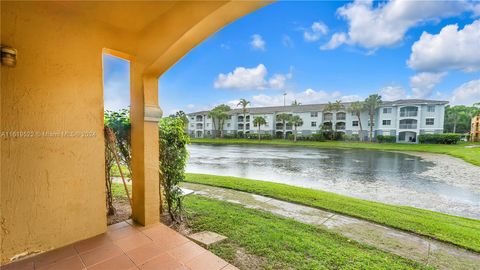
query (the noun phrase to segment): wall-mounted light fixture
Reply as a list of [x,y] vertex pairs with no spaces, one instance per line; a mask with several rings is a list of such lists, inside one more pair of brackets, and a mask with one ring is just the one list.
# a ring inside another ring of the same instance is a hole
[[11,47],[7,46],[1,45],[1,64],[10,67],[15,67],[16,65],[17,54],[17,50]]

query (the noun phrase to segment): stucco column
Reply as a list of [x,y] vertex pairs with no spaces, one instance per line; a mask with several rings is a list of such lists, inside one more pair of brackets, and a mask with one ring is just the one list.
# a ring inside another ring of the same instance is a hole
[[158,104],[158,83],[156,78],[149,78],[144,76],[141,71],[143,71],[139,64],[132,63],[131,68],[131,110],[132,132],[132,175],[133,173],[132,194],[133,203],[132,210],[132,216],[135,221],[143,225],[147,225],[159,222],[159,167],[158,122],[162,114]]

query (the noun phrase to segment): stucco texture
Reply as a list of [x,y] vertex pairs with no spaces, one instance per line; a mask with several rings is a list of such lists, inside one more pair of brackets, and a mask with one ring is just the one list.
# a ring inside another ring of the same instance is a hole
[[[197,44],[228,23],[267,4],[266,2],[22,2],[1,1],[1,43],[18,49],[17,67],[1,66],[0,127],[3,135],[0,139],[1,165],[1,214],[1,263],[5,264],[17,256],[47,251],[102,233],[106,231],[104,168],[102,53],[106,52],[129,60],[131,64],[131,82],[133,194],[133,218],[144,225],[158,222],[159,199],[158,194],[158,140],[157,123],[144,121],[144,106],[158,106],[158,77]],[[63,135],[41,134],[37,132],[70,132],[80,132],[71,137]],[[28,136],[12,137],[6,132],[29,131]]]

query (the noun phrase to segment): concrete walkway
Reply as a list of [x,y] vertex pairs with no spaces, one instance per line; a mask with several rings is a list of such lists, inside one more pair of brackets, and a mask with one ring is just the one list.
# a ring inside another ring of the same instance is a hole
[[248,193],[221,188],[197,184],[183,183],[184,187],[195,191],[195,194],[201,195],[242,205],[248,208],[258,209],[273,213],[281,216],[294,219],[300,222],[318,226],[336,232],[356,241],[370,245],[382,250],[390,252],[406,258],[442,269],[480,269],[480,254],[463,249],[449,244],[406,232],[372,223],[367,221],[309,207]]

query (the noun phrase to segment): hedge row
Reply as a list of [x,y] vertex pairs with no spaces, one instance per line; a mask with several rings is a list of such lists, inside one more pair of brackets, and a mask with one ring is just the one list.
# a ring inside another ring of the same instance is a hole
[[386,135],[380,135],[376,136],[376,141],[380,143],[395,143],[396,141],[396,136]]
[[443,134],[422,134],[418,136],[418,139],[420,143],[431,144],[456,144],[461,139],[461,135],[460,134],[450,133],[445,133]]

